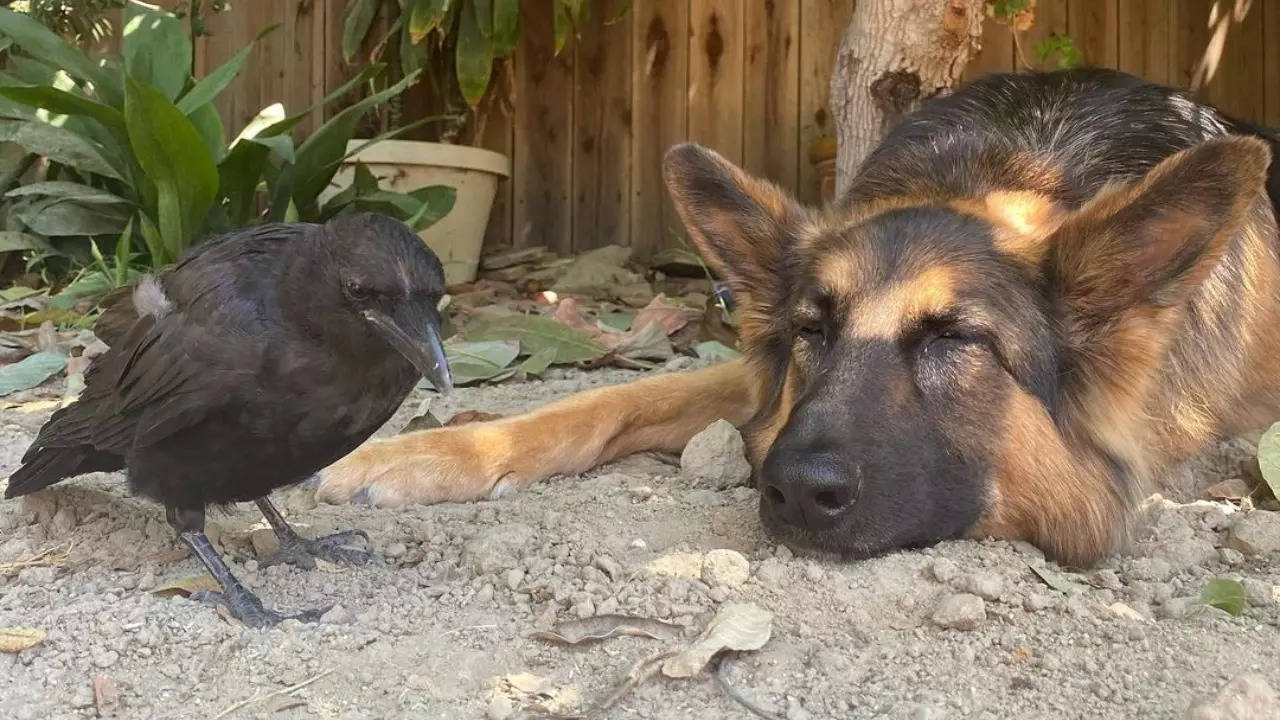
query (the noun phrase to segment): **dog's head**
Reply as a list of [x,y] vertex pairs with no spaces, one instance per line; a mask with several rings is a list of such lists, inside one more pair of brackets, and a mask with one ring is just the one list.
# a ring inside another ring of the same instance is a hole
[[1269,154],[1261,141],[1224,137],[1179,153],[1131,183],[1109,187],[1081,207],[1067,208],[1034,189],[969,197],[891,197],[835,215],[808,210],[767,182],[750,177],[723,158],[694,144],[672,148],[665,162],[666,181],[691,236],[707,260],[730,283],[739,304],[741,338],[756,375],[763,378],[762,409],[744,430],[761,494],[760,514],[769,530],[789,541],[852,558],[977,533],[1029,540],[1066,561],[1089,561],[1107,552],[1126,505],[1124,475],[1143,453],[1133,431],[1187,301],[1218,263],[1260,195]]

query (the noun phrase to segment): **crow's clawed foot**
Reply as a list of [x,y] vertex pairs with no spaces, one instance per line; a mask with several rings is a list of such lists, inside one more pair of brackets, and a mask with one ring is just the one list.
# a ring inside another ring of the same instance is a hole
[[371,553],[356,546],[359,538],[368,543],[368,535],[360,530],[351,530],[311,540],[299,538],[282,541],[280,552],[259,561],[260,568],[284,562],[305,569],[315,569],[316,565],[315,559],[319,558],[336,564],[353,565],[364,565],[372,559]]
[[293,619],[307,623],[317,622],[330,608],[310,610],[293,615],[285,615],[266,609],[256,595],[242,588],[233,588],[228,592],[221,592],[202,590],[191,594],[190,599],[214,606],[221,605],[227,608],[231,616],[239,620],[248,627],[259,628],[272,627],[287,619]]

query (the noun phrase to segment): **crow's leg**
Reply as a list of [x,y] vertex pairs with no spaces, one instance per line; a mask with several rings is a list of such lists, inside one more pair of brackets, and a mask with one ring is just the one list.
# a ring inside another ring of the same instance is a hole
[[204,508],[183,509],[167,505],[167,517],[170,524],[177,532],[182,541],[187,544],[222,588],[223,592],[200,591],[192,594],[192,598],[199,601],[225,605],[233,616],[252,627],[263,627],[275,625],[285,619],[291,618],[306,622],[316,621],[326,610],[311,610],[292,616],[284,616],[266,609],[258,598],[238,581],[212,546],[204,531]]
[[265,497],[255,501],[273,529],[280,542],[280,552],[259,561],[261,566],[283,563],[288,563],[306,569],[315,569],[315,557],[341,564],[366,564],[371,558],[371,554],[348,545],[357,538],[363,538],[367,543],[368,535],[360,530],[345,531],[313,540],[304,539],[288,524],[276,508]]

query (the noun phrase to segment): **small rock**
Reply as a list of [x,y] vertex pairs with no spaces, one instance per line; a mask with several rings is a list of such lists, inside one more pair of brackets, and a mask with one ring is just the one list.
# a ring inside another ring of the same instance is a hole
[[701,575],[702,580],[710,587],[723,587],[731,589],[738,588],[746,582],[750,574],[750,566],[748,560],[739,552],[727,549],[717,549],[707,553],[705,557]]
[[629,545],[632,549],[647,549],[647,543],[641,538],[634,538]]
[[1232,478],[1220,482],[1210,486],[1205,491],[1205,496],[1210,498],[1217,499],[1237,500],[1251,495],[1251,489],[1247,482],[1240,478]]
[[51,531],[56,535],[61,536],[70,533],[76,526],[77,522],[75,513],[73,509],[70,505],[64,505],[58,509],[51,520]]
[[811,583],[817,584],[822,582],[825,578],[825,573],[823,569],[817,565],[812,563],[810,563],[805,566],[804,572],[806,579]]
[[1244,557],[1242,553],[1237,550],[1230,548],[1220,548],[1218,552],[1220,561],[1224,564],[1230,567],[1241,566],[1244,562]]
[[794,555],[790,548],[785,545],[779,545],[775,547],[774,556],[781,561],[788,561],[792,559]]
[[110,667],[118,661],[119,656],[115,651],[109,650],[101,650],[94,653],[92,657],[92,662],[96,667],[105,669]]
[[505,579],[506,586],[513,591],[517,590],[520,584],[523,580],[525,576],[525,572],[523,568],[513,568],[506,572]]
[[779,586],[785,582],[787,575],[786,567],[782,562],[775,558],[767,558],[759,564],[756,574],[758,580],[763,584],[773,586]]
[[487,603],[492,601],[494,597],[494,588],[492,584],[486,584],[475,594],[475,601],[483,603]]
[[1200,538],[1189,538],[1162,543],[1151,549],[1152,558],[1164,559],[1174,568],[1182,569],[1201,566],[1217,559],[1218,555],[1217,550],[1212,543]]
[[1002,577],[993,572],[975,572],[964,579],[963,588],[968,592],[989,601],[998,600],[1004,591],[1004,582]]
[[696,484],[719,489],[725,489],[748,484],[751,474],[751,468],[745,457],[745,444],[739,431],[728,421],[720,419],[690,439],[681,456],[681,473]]
[[1280,513],[1265,511],[1255,511],[1248,514],[1239,516],[1231,526],[1228,535],[1228,545],[1248,556],[1268,555],[1280,550]]
[[1278,588],[1270,583],[1252,578],[1244,578],[1242,583],[1249,606],[1254,607],[1268,607],[1277,604],[1277,592]]
[[595,606],[591,598],[589,596],[573,606],[572,611],[578,618],[583,619],[590,618],[596,614]]
[[805,710],[799,700],[793,696],[787,695],[787,708],[785,716],[786,720],[809,720],[813,717],[809,712]]
[[1123,590],[1123,585],[1115,571],[1108,569],[1098,570],[1092,577],[1098,587],[1115,591]]
[[1209,608],[1202,603],[1198,597],[1185,596],[1187,597],[1176,597],[1168,599],[1161,607],[1160,616],[1167,619],[1181,619],[1191,617],[1205,611]]
[[664,365],[664,369],[668,371],[678,371],[686,369],[693,366],[695,362],[694,358],[683,355],[679,355],[667,361]]
[[654,492],[652,487],[645,485],[630,488],[628,492],[632,497],[638,500],[643,501],[647,500],[653,496]]
[[1141,613],[1125,603],[1117,602],[1109,606],[1110,611],[1120,618],[1138,621],[1145,621],[1146,619]]
[[259,569],[259,563],[254,559],[250,558],[245,561],[244,566],[246,572],[251,573],[256,573]]
[[20,570],[17,576],[17,584],[39,587],[51,585],[56,577],[57,569],[52,567],[37,566],[35,567],[27,567]]
[[400,557],[406,554],[407,550],[407,546],[401,542],[390,543],[385,549],[384,552],[385,557],[393,559]]
[[519,554],[521,550],[533,544],[536,532],[533,527],[519,523],[505,523],[483,530],[464,544],[462,551],[462,562],[471,566],[477,574],[490,574],[519,566]]
[[488,705],[486,709],[486,718],[489,720],[506,720],[512,716],[514,712],[513,704],[510,699],[500,693],[495,693]]
[[935,609],[931,619],[937,625],[944,628],[960,630],[974,630],[986,620],[985,604],[982,598],[970,593],[949,594],[942,598]]
[[250,535],[250,540],[255,553],[259,557],[265,557],[273,555],[280,551],[280,545],[279,540],[274,531],[269,528],[259,528],[252,531]]
[[1051,607],[1056,603],[1055,598],[1047,594],[1033,593],[1024,598],[1023,607],[1030,612],[1036,612],[1044,610]]
[[613,597],[609,597],[599,603],[596,609],[597,614],[602,615],[608,615],[617,614],[620,608],[620,604],[617,599]]
[[595,559],[595,566],[608,575],[611,580],[618,580],[622,575],[622,569],[618,562],[608,555],[598,555]]
[[1167,581],[1173,572],[1173,568],[1167,560],[1151,557],[1135,558],[1130,566],[1128,575],[1137,580],[1160,582]]
[[355,621],[354,614],[340,604],[336,604],[321,616],[320,622],[324,624],[330,624],[334,625],[349,624]]
[[945,558],[934,559],[931,568],[931,572],[934,579],[941,583],[948,584],[959,575],[959,569],[955,562]]
[[1264,677],[1256,673],[1247,673],[1236,676],[1214,696],[1202,700],[1190,707],[1186,715],[1186,720],[1274,720],[1280,716],[1280,694],[1270,687]]

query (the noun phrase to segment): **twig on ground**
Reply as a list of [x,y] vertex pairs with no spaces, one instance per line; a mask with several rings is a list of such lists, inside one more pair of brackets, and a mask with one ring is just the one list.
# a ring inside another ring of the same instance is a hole
[[72,548],[71,543],[64,546],[58,546],[47,549],[28,559],[5,563],[0,563],[0,577],[15,575],[24,568],[44,566],[62,568],[67,566]]
[[319,680],[333,673],[334,669],[330,669],[290,687],[262,696],[257,695],[233,705],[224,710],[213,718],[213,720],[219,720],[244,707],[258,701],[271,699],[278,696],[290,694]]

